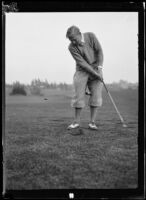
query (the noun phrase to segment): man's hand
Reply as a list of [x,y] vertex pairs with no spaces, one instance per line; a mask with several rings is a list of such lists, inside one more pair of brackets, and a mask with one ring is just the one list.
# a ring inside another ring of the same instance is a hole
[[[93,68],[94,69],[94,74],[93,75],[96,78],[102,82],[103,82],[102,72],[101,73],[99,73],[100,70],[102,70],[102,66],[99,66],[97,67],[97,64],[93,64],[91,65]],[[99,70],[99,71],[98,71]]]
[[102,82],[103,82],[103,78],[100,74],[96,72],[96,78],[100,80]]
[[[102,71],[101,71],[102,69],[100,68],[100,66],[98,66],[98,70],[95,70],[94,76],[102,82],[103,82]],[[99,71],[98,71],[99,70]]]
[[102,72],[98,75],[100,75],[100,81],[103,82],[102,70],[102,66],[98,66],[98,70]]

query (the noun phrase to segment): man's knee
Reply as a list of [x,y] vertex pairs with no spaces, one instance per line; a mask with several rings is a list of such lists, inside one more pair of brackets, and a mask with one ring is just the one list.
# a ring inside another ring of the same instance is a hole
[[93,99],[92,96],[89,100],[88,106],[89,105],[90,106],[97,107],[101,107],[102,105],[102,98]]
[[71,102],[71,107],[76,108],[84,108],[85,106],[85,101],[83,100],[73,99]]

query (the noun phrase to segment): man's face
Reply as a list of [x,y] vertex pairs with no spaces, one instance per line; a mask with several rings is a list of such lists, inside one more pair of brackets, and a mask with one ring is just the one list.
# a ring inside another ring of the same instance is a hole
[[79,35],[75,35],[69,38],[69,40],[70,40],[72,44],[77,45],[81,45],[82,44],[81,39],[81,35],[77,34]]

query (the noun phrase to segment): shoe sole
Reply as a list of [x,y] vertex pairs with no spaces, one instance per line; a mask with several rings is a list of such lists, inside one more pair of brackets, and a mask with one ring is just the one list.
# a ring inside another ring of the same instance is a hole
[[98,128],[87,127],[92,130],[98,130]]

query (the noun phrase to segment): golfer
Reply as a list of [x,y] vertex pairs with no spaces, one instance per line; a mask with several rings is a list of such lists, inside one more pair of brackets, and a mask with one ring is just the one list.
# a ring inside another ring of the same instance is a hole
[[75,26],[71,26],[67,31],[66,36],[70,41],[71,42],[68,48],[76,63],[76,72],[75,72],[73,80],[74,84],[75,94],[71,104],[74,109],[75,107],[75,118],[71,125],[68,126],[68,129],[72,129],[77,128],[80,126],[80,117],[82,109],[85,107],[85,92],[88,88],[90,95],[88,105],[90,106],[90,110],[91,116],[90,114],[89,128],[97,130],[97,124],[96,126],[95,121],[97,113],[97,109],[102,106],[102,92],[103,82],[102,84],[103,77],[102,73],[103,57],[103,52],[100,44],[94,33],[91,32],[81,33],[79,28]]

